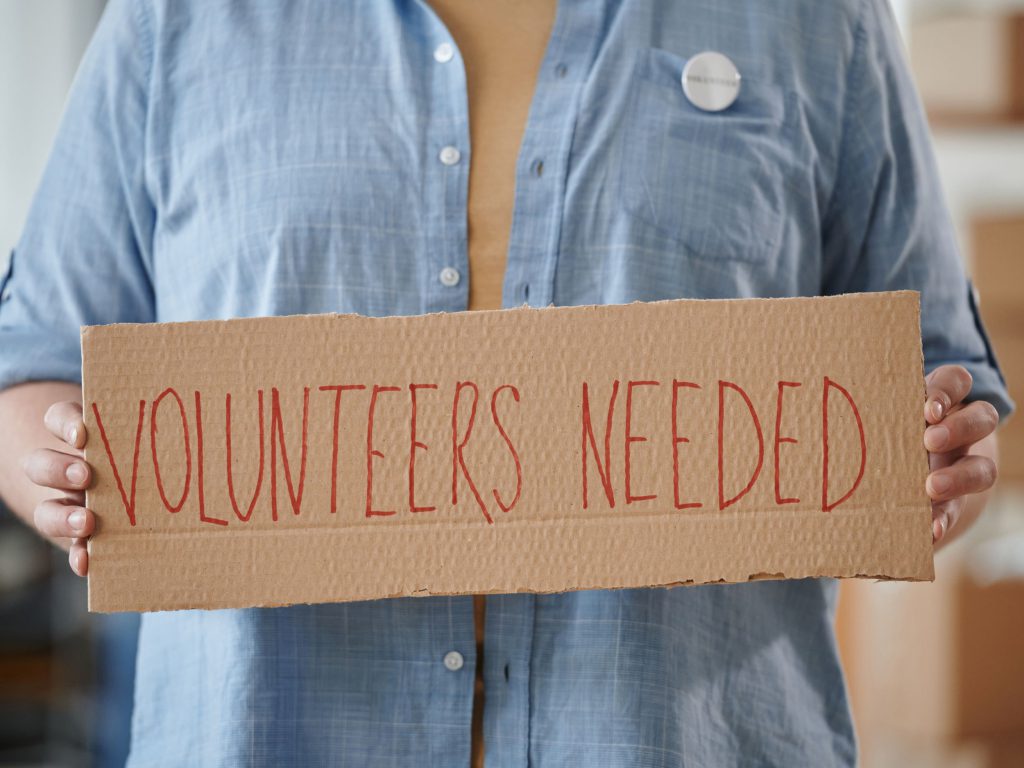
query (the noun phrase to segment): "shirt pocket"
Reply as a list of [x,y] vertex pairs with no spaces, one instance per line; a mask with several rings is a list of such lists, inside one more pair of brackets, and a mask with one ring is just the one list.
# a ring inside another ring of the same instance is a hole
[[644,223],[655,238],[676,245],[697,257],[755,262],[768,261],[780,248],[785,223],[785,169],[791,162],[791,122],[787,109],[787,91],[779,85],[744,75],[736,102],[717,114],[703,111],[689,103],[682,89],[681,74],[687,59],[661,49],[644,49],[636,59],[623,135],[619,183],[624,207],[630,216]]

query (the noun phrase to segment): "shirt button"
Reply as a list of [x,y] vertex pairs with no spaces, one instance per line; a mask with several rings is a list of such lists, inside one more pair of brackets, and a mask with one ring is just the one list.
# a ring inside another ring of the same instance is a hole
[[439,280],[441,284],[447,287],[454,287],[460,282],[461,276],[458,270],[452,267],[444,267],[439,274]]
[[461,154],[457,148],[453,146],[444,146],[439,153],[439,159],[444,165],[451,166],[457,164],[461,158]]
[[457,651],[449,651],[444,657],[443,662],[445,667],[450,671],[454,672],[460,670],[464,665],[464,659],[461,653]]
[[454,53],[454,48],[449,42],[443,42],[436,47],[433,55],[435,60],[440,63],[446,63],[452,60]]

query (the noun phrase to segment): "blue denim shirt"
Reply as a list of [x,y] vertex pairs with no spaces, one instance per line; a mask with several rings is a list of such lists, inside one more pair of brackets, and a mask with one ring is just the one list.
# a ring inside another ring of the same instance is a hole
[[[435,61],[432,51],[452,37],[426,3],[414,0],[249,0],[112,0],[81,67],[46,171],[6,279],[0,309],[0,386],[39,378],[78,380],[78,325],[325,312],[383,315],[464,310],[467,305],[467,176],[471,157],[463,60]],[[926,364],[960,363],[974,374],[974,397],[989,399],[1005,415],[1012,407],[981,327],[941,196],[924,121],[885,1],[562,0],[540,72],[520,152],[504,297],[505,306],[626,302],[684,297],[794,296],[907,288],[921,290]],[[853,765],[855,745],[832,628],[836,587],[827,579],[660,589],[488,597],[484,668],[487,766]],[[471,597],[435,597],[272,609],[148,614],[141,625],[131,766],[425,765],[466,766],[476,658]],[[723,51],[740,69],[743,84],[736,104],[719,114],[701,112],[686,100],[679,78],[688,58],[703,50]],[[458,670],[442,663],[453,649],[466,659]],[[439,159],[445,146],[461,153],[453,165]]]

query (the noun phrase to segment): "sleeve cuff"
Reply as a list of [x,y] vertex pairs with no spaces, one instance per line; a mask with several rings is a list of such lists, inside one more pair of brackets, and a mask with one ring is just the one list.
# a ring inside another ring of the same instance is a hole
[[1002,376],[999,370],[985,363],[948,360],[926,365],[926,372],[930,372],[941,365],[961,365],[972,375],[973,383],[971,391],[965,400],[966,402],[981,401],[986,401],[995,406],[1002,424],[1015,411],[1016,405],[1009,395]]
[[0,390],[29,381],[53,380],[77,383],[81,382],[81,354],[79,345],[43,339],[36,333],[0,328]]
[[1014,401],[1010,398],[1000,373],[987,365],[964,365],[973,377],[973,387],[966,400],[971,401],[983,400],[992,404],[999,414],[1001,424],[1014,412],[1016,407]]

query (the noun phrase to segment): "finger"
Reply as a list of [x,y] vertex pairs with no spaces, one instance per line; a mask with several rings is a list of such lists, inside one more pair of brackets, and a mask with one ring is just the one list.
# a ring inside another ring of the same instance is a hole
[[976,401],[950,413],[939,423],[926,428],[924,436],[925,447],[932,452],[945,452],[957,448],[972,445],[994,432],[998,424],[999,417],[995,407],[985,401]]
[[65,401],[53,404],[49,407],[44,415],[44,424],[51,434],[67,443],[71,448],[82,448],[86,443],[86,430],[83,417],[82,405],[75,402]]
[[925,415],[926,421],[933,424],[942,420],[952,407],[963,400],[971,390],[973,381],[969,372],[961,366],[953,365],[947,365],[936,368],[926,379],[926,392]]
[[48,449],[38,449],[23,460],[23,467],[26,474],[33,483],[45,487],[64,490],[80,490],[88,487],[91,476],[89,465],[78,457]]
[[85,539],[75,539],[72,543],[69,552],[69,563],[73,572],[80,577],[86,576],[88,571],[88,557]]
[[929,467],[929,471],[933,471],[951,466],[958,460],[969,453],[969,447],[963,447],[939,453],[928,452]]
[[963,497],[944,502],[933,504],[933,520],[932,524],[933,540],[936,544],[949,534],[958,521],[963,505]]
[[35,509],[34,518],[35,527],[43,535],[50,538],[67,538],[88,537],[94,530],[94,517],[91,511],[81,506],[70,499],[50,499],[39,504]]
[[975,455],[968,455],[961,458],[949,467],[932,472],[928,477],[926,483],[927,493],[933,501],[945,501],[969,494],[982,492],[991,488],[997,477],[996,465],[989,457]]

